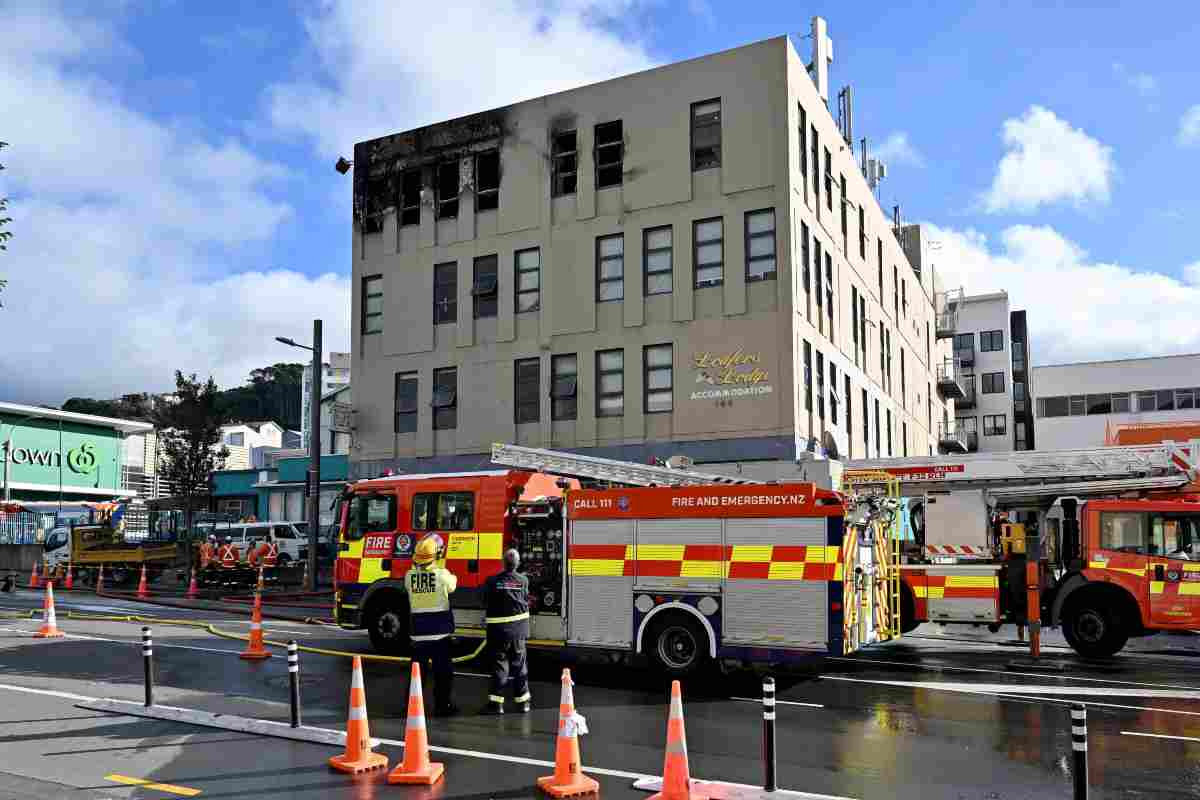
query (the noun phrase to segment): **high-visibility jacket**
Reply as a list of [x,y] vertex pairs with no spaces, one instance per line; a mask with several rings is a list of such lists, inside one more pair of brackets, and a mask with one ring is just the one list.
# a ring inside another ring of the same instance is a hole
[[237,567],[240,557],[239,552],[236,546],[232,544],[223,544],[220,550],[220,559],[222,567],[231,569]]
[[516,572],[507,570],[487,578],[484,589],[484,596],[486,612],[485,622],[489,625],[502,625],[512,623],[524,623],[521,625],[512,625],[516,633],[523,631],[528,636],[529,604],[528,600],[529,588],[527,576]]
[[276,566],[278,558],[278,547],[276,543],[272,542],[266,542],[259,548],[263,566],[268,567],[272,567]]
[[454,616],[450,606],[449,596],[457,587],[457,578],[453,573],[443,567],[418,565],[412,568],[405,576],[405,584],[410,606],[410,637],[413,642],[432,641],[444,638],[452,634],[455,628]]
[[209,542],[204,542],[200,545],[199,552],[199,556],[201,569],[207,568],[214,559],[215,555],[215,547]]

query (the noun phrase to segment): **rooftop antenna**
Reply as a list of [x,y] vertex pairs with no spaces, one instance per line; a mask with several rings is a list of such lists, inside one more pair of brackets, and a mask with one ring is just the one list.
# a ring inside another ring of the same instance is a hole
[[838,95],[838,126],[847,145],[853,148],[853,114],[852,87],[848,85],[841,89]]

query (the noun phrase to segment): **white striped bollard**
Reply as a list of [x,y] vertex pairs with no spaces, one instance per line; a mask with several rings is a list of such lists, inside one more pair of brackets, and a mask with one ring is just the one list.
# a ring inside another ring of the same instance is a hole
[[294,640],[289,640],[287,656],[290,686],[291,728],[299,728],[301,723],[298,643]]
[[1086,707],[1081,704],[1072,704],[1070,712],[1071,716],[1071,731],[1073,763],[1074,800],[1087,800],[1088,796],[1087,745],[1087,714]]
[[152,650],[152,645],[151,628],[145,625],[142,629],[142,647],[144,667],[145,706],[150,708],[153,704]]
[[777,790],[776,769],[775,713],[775,683],[773,678],[765,677],[763,684],[763,751],[764,773],[764,791],[773,792]]

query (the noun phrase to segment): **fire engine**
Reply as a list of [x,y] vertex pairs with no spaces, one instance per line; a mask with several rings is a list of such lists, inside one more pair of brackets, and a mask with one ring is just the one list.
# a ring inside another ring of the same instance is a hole
[[856,476],[861,469],[890,475],[901,482],[901,630],[907,633],[923,622],[984,624],[997,631],[1002,623],[1060,625],[1067,641],[1081,656],[1108,657],[1120,651],[1130,637],[1200,628],[1200,494],[1196,494],[1200,439],[1189,443],[1044,452],[1025,452],[875,460],[848,462],[845,476],[862,487],[871,480]]
[[[768,484],[696,472],[497,444],[492,459],[513,469],[451,474],[390,476],[351,483],[342,495],[335,611],[339,626],[367,629],[374,647],[385,654],[407,651],[408,609],[402,582],[418,540],[436,534],[445,542],[445,566],[460,578],[452,597],[459,633],[481,634],[483,619],[481,589],[486,577],[499,571],[504,548],[517,548],[531,583],[531,645],[598,649],[622,658],[641,653],[669,674],[684,675],[711,663],[779,662],[832,653],[841,654],[899,636],[899,482],[882,475],[874,485],[892,488],[878,495],[844,494],[809,483]],[[576,478],[607,487],[582,489]]]

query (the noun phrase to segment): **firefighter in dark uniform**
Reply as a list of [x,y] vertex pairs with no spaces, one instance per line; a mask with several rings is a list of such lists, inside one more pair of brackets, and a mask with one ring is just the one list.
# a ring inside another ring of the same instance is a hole
[[415,658],[424,665],[431,663],[433,673],[436,716],[447,716],[457,713],[458,709],[452,702],[453,670],[450,647],[455,624],[449,596],[457,587],[457,578],[453,573],[437,563],[441,544],[439,536],[431,535],[422,539],[416,546],[413,557],[414,567],[405,575],[405,584],[410,606],[410,634]]
[[517,708],[523,713],[529,713],[531,696],[529,691],[526,655],[526,644],[529,634],[529,584],[527,576],[517,572],[520,562],[520,555],[514,548],[504,552],[504,570],[486,580],[484,592],[488,641],[493,661],[491,688],[485,713],[504,714],[505,690],[511,676],[512,690]]

